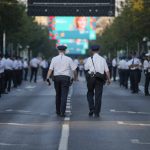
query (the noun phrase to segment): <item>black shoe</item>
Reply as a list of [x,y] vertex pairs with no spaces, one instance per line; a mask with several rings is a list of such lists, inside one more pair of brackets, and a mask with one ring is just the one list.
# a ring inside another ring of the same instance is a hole
[[99,114],[95,114],[95,118],[99,118],[101,116]]
[[62,113],[61,112],[60,117],[65,117],[65,115],[66,114]]
[[150,94],[148,93],[146,93],[145,96],[150,96]]
[[60,112],[56,112],[57,115],[60,116]]
[[90,111],[89,114],[89,116],[93,116],[94,112],[95,111]]

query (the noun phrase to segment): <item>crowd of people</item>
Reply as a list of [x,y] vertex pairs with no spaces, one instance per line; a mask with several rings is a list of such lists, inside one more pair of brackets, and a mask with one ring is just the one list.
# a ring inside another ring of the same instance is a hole
[[[0,98],[2,94],[8,94],[11,90],[12,88],[16,88],[20,86],[22,83],[22,81],[28,81],[32,82],[33,78],[35,83],[37,82],[37,73],[39,68],[41,68],[42,72],[42,77],[44,82],[46,79],[46,77],[49,65],[48,61],[47,61],[43,58],[42,60],[36,57],[31,59],[30,61],[17,56],[18,57],[12,57],[9,55],[4,55],[6,56],[0,55]],[[29,73],[30,71],[30,75],[29,77]]]
[[134,93],[138,93],[139,91],[139,85],[141,81],[142,71],[145,75],[145,79],[144,88],[145,96],[150,96],[149,88],[150,78],[150,53],[145,54],[145,55],[142,59],[138,58],[136,53],[134,52],[128,57],[123,56],[119,58],[119,60],[116,59],[118,58],[114,58],[112,61],[108,59],[107,61],[110,72],[110,74],[113,80],[116,81],[116,76],[118,72],[119,80],[119,84],[127,89],[130,88],[131,92]]

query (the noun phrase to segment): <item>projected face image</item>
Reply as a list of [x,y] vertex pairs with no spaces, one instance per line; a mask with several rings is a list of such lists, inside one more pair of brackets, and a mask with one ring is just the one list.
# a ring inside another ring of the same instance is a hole
[[80,31],[82,31],[86,30],[87,22],[87,18],[85,17],[75,17],[74,21],[75,19],[75,24],[76,28]]

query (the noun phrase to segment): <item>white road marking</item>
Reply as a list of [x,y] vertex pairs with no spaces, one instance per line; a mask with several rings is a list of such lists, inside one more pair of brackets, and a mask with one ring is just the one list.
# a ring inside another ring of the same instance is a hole
[[0,143],[0,146],[28,146],[28,144],[16,144],[4,143]]
[[131,139],[131,143],[135,144],[146,145],[150,145],[150,142],[142,142],[138,139]]
[[118,111],[114,109],[111,109],[110,112],[119,113],[126,113],[133,114],[137,114],[150,115],[150,112],[142,112],[128,111]]
[[138,123],[128,123],[121,121],[116,122],[120,125],[124,125],[135,126],[139,126],[150,127],[150,124]]
[[4,111],[10,112],[13,111],[12,109],[8,109]]
[[27,89],[33,89],[37,86],[33,86],[29,85],[29,86],[24,87]]
[[62,129],[61,137],[59,146],[58,150],[67,150],[68,149],[68,145],[69,131],[69,124],[63,124]]
[[70,121],[70,117],[65,117],[64,121],[65,120],[66,121]]

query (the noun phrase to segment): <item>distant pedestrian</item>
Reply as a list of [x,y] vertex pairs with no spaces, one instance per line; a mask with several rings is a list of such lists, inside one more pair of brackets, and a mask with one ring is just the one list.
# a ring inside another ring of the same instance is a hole
[[59,54],[59,55],[53,58],[51,62],[49,70],[47,76],[47,80],[50,85],[50,81],[49,78],[53,71],[54,77],[54,85],[56,92],[56,113],[62,117],[66,116],[65,115],[66,106],[67,98],[69,90],[70,82],[72,71],[74,72],[74,79],[76,79],[76,69],[77,67],[71,58],[67,56],[65,56],[65,51],[67,48],[68,47],[62,45],[57,47]]
[[117,59],[115,57],[112,61],[112,67],[113,75],[112,73],[113,77],[113,81],[116,81],[117,68]]
[[28,69],[29,67],[27,58],[23,61],[23,65],[24,75],[24,81],[27,81],[28,73]]
[[4,75],[4,71],[5,65],[2,59],[2,55],[0,53],[0,98],[2,93],[3,93],[3,85]]
[[101,103],[102,99],[103,87],[105,80],[105,74],[106,74],[108,81],[109,84],[111,82],[110,77],[109,70],[105,59],[98,54],[99,50],[99,46],[92,46],[91,49],[92,56],[87,59],[87,61],[85,65],[85,70],[89,71],[88,72],[87,83],[88,92],[87,93],[87,98],[89,106],[89,116],[93,116],[94,113],[95,117],[99,117],[99,114],[101,110]]
[[37,74],[40,62],[38,58],[35,58],[31,59],[30,63],[31,71],[30,81],[31,83],[34,75],[34,81],[36,84],[37,80]]
[[143,64],[145,77],[145,84],[144,88],[145,96],[150,96],[149,88],[150,80],[150,53],[148,53],[147,52],[146,57]]
[[141,64],[140,60],[136,57],[136,53],[134,52],[132,56],[132,59],[130,60],[128,65],[130,69],[130,74],[131,88],[132,93],[138,93],[139,89],[139,75],[138,74],[139,68],[141,65]]
[[44,82],[46,79],[47,72],[48,68],[48,62],[44,59],[43,59],[40,64],[42,71],[42,76]]
[[13,61],[10,56],[11,55],[6,55],[5,68],[5,92],[7,89],[7,92],[10,92],[11,87],[11,83],[13,75]]

